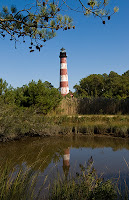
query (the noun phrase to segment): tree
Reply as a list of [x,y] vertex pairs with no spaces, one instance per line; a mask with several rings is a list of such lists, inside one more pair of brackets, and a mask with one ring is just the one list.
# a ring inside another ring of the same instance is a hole
[[30,52],[34,51],[33,47],[40,51],[40,48],[43,47],[43,43],[52,38],[56,36],[57,30],[61,29],[65,30],[73,28],[74,29],[73,21],[71,17],[62,14],[67,8],[71,11],[80,12],[85,16],[92,15],[101,19],[104,25],[106,19],[110,20],[111,16],[119,10],[115,7],[113,12],[109,12],[107,8],[108,0],[87,0],[84,4],[82,0],[77,0],[77,4],[75,4],[75,7],[70,7],[70,0],[59,0],[59,2],[52,0],[32,0],[32,4],[26,5],[25,8],[21,8],[21,10],[17,10],[16,6],[12,6],[10,9],[4,5],[0,13],[0,34],[3,38],[7,35],[10,35],[10,41],[14,40],[16,46],[16,42],[22,37],[24,43],[27,37],[30,37]]
[[111,71],[108,76],[105,72],[103,75],[99,74],[93,74],[81,79],[78,86],[77,83],[74,87],[75,91],[75,95],[81,97],[100,97],[113,98],[124,99],[128,97],[129,97],[129,71],[125,72],[124,74],[120,75],[115,72]]
[[[104,77],[102,75],[98,74],[93,74],[85,78],[81,79],[79,87],[80,85],[80,89],[77,84],[75,87],[74,85],[74,88],[78,94],[82,92],[82,95],[80,95],[85,97],[88,96],[93,96],[98,97],[96,96],[101,96],[103,91],[104,85]],[[79,92],[78,90],[79,88]]]
[[60,93],[52,84],[47,81],[44,82],[44,83],[40,80],[37,82],[36,82],[32,80],[28,85],[24,85],[15,89],[10,85],[9,88],[7,82],[1,79],[0,80],[0,103],[2,103],[2,105],[6,105],[8,104],[12,106],[16,106],[20,108],[30,108],[36,112],[37,113],[41,113],[46,114],[57,107],[62,99],[62,97]]
[[15,102],[17,106],[22,107],[31,107],[35,109],[36,111],[41,113],[46,114],[53,109],[55,109],[58,105],[62,98],[62,97],[58,90],[52,86],[52,84],[47,81],[46,80],[43,84],[41,80],[39,80],[36,84],[36,82],[32,80],[28,85],[24,85],[24,86],[15,90]]
[[7,91],[7,87],[8,85],[6,81],[5,81],[1,78],[0,79],[0,97],[4,92],[5,94],[6,89]]

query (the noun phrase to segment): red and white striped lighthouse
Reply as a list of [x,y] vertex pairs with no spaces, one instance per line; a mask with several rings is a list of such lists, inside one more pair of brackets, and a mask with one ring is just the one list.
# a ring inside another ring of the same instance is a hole
[[62,47],[60,54],[59,58],[60,56],[60,91],[62,96],[64,96],[68,94],[69,92],[68,80],[67,65],[67,61],[66,57],[67,58],[65,49],[63,48]]

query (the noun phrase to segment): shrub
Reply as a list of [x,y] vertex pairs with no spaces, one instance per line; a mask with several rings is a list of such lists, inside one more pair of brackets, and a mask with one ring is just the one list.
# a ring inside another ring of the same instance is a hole
[[50,195],[49,199],[52,200],[77,200],[102,200],[113,200],[117,199],[117,195],[113,184],[111,181],[105,181],[101,178],[99,178],[93,166],[93,161],[92,157],[91,157],[88,162],[86,167],[80,165],[81,171],[80,173],[77,173],[75,178],[71,178],[71,179],[67,181],[66,179],[62,181],[59,177],[58,181],[57,179],[50,193]]

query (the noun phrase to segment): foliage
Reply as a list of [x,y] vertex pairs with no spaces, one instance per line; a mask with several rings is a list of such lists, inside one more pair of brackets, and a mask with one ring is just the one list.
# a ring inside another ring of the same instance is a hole
[[128,71],[121,75],[119,75],[116,73],[112,71],[111,71],[108,76],[105,72],[103,75],[99,74],[94,74],[88,76],[88,77],[80,79],[79,85],[75,85],[74,87],[75,91],[75,96],[80,97],[100,97],[113,98],[115,97],[119,99],[124,99],[128,97],[129,97],[129,71]]
[[0,101],[0,141],[5,141],[19,139],[26,136],[35,137],[37,136],[42,137],[46,136],[67,135],[97,135],[95,134],[104,135],[109,135],[119,137],[129,137],[129,117],[121,115],[110,116],[102,115],[96,115],[62,116],[55,115],[51,117],[51,113],[45,117],[43,113],[36,113],[34,108],[28,107],[30,108],[24,107],[24,108],[14,105],[10,105],[6,104],[2,101]]
[[42,82],[40,79],[37,83],[35,81],[31,81],[28,85],[24,85],[23,87],[15,89],[11,88],[6,89],[5,93],[2,96],[1,94],[1,98],[3,98],[5,103],[7,104],[11,104],[16,105],[19,107],[28,107],[34,108],[36,112],[40,112],[41,113],[46,114],[57,107],[62,98],[58,90],[51,85],[51,83],[47,82],[47,81],[43,83]]
[[52,191],[49,199],[54,200],[58,199],[59,200],[65,200],[65,199],[69,200],[73,199],[75,200],[79,199],[84,200],[82,199],[93,200],[93,199],[100,200],[113,200],[117,199],[117,195],[114,186],[110,180],[106,181],[106,182],[101,178],[99,178],[93,166],[93,161],[92,157],[91,157],[88,162],[86,167],[80,165],[81,171],[80,175],[79,173],[75,174],[77,175],[76,178],[73,178],[68,181],[67,180],[63,181],[59,179],[59,180],[56,181]]
[[[119,120],[114,123],[111,120],[111,119],[115,119],[110,117],[110,122],[102,122],[106,118],[95,116],[97,117],[93,122],[88,120],[84,115],[85,114],[129,114],[129,98],[124,99],[112,98],[99,97],[75,98],[68,98],[68,96],[62,100],[62,97],[58,90],[52,86],[52,84],[46,81],[43,84],[41,80],[37,82],[31,81],[28,85],[24,85],[23,87],[14,89],[1,79],[0,111],[0,141],[4,141],[12,139],[18,139],[24,136],[28,135],[33,136],[37,136],[73,134],[105,134],[112,135],[120,137],[128,137],[129,133],[129,128],[127,120],[123,121]],[[116,77],[121,77],[115,73],[110,73],[110,79],[115,76]],[[128,78],[128,71],[121,76],[127,78]],[[97,81],[102,79],[100,77],[95,79],[97,80],[95,85],[97,86]],[[71,119],[67,116],[58,116],[66,114],[71,116]],[[73,117],[71,115],[77,115],[78,114],[84,114],[81,116],[77,116]],[[47,115],[46,117],[43,115]]]
[[46,0],[45,1],[41,0],[33,0],[31,4],[27,4],[24,8],[21,8],[21,10],[17,10],[17,9],[13,4],[10,10],[7,6],[3,6],[0,13],[0,34],[3,38],[7,35],[10,35],[10,41],[15,40],[15,46],[16,48],[16,43],[21,37],[25,43],[25,38],[30,37],[30,52],[34,51],[34,46],[38,51],[42,47],[44,42],[56,36],[57,30],[61,29],[65,30],[75,28],[73,25],[72,18],[63,14],[68,9],[72,11],[79,12],[86,16],[91,15],[99,17],[105,25],[105,19],[109,20],[114,13],[118,12],[118,8],[115,7],[113,12],[109,12],[109,9],[106,8],[108,4],[108,0],[88,0],[84,3],[80,0],[78,0],[71,8],[69,0],[62,0],[58,1]]
[[1,77],[0,80],[0,95],[4,94],[7,89],[8,84],[6,83],[8,82],[4,81]]

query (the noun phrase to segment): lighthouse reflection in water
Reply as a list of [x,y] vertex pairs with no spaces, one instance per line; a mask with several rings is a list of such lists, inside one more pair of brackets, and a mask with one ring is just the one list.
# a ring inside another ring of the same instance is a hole
[[63,169],[66,180],[67,179],[70,167],[70,148],[69,147],[66,149],[64,149],[63,162]]

